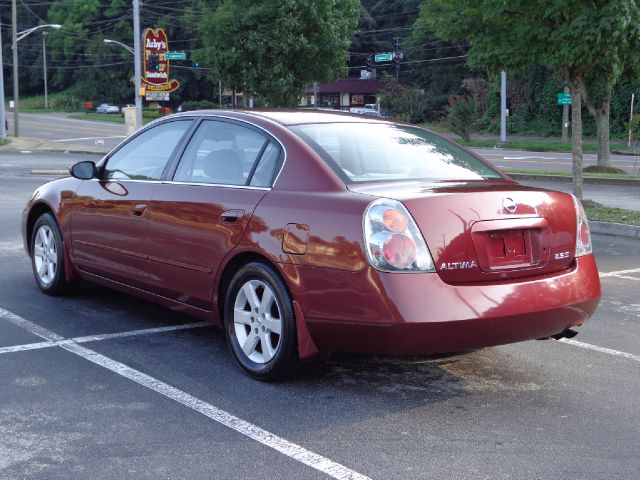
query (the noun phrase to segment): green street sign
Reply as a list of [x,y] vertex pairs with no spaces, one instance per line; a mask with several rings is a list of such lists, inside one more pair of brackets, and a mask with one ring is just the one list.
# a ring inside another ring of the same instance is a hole
[[170,60],[186,60],[187,56],[186,57],[186,52],[166,52],[165,55],[165,59]]
[[376,62],[391,62],[393,59],[393,53],[389,52],[385,53],[380,53],[375,55],[374,60]]
[[560,105],[570,105],[572,104],[572,100],[571,95],[570,93],[559,92],[558,94],[557,92],[557,104]]

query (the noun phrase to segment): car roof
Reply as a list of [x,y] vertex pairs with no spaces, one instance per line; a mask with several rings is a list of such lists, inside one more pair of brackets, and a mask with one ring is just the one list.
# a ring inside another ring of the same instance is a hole
[[188,115],[196,115],[229,116],[248,119],[255,116],[266,118],[286,126],[305,124],[330,123],[364,123],[381,122],[380,120],[376,120],[370,116],[357,115],[333,110],[198,110],[183,112],[177,115],[185,116]]

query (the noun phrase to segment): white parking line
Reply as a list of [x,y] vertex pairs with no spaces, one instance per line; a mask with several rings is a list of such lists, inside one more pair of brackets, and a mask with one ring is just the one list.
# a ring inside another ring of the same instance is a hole
[[616,271],[610,272],[600,273],[600,278],[613,277],[621,275],[631,274],[636,273],[640,273],[640,268],[634,268],[636,269],[631,269]]
[[608,278],[614,278],[618,279],[631,280],[640,281],[640,277],[634,277],[622,275],[612,275],[607,277]]
[[[0,348],[0,354],[54,347],[75,342],[76,343],[83,343],[135,336],[189,329],[204,327],[210,325],[206,322],[199,322],[194,323],[145,329],[122,332],[105,334],[77,337],[55,341],[40,342]],[[8,312],[0,308],[0,317],[3,312]]]
[[[168,384],[78,344],[70,339],[66,340],[62,337],[5,309],[0,308],[0,318],[24,329],[31,333],[44,339],[46,344],[54,344],[65,350],[175,401],[239,433],[338,480],[371,480],[363,475],[325,457],[315,453],[216,407]],[[101,335],[92,337],[79,337],[85,338],[105,337]]]
[[616,350],[598,346],[570,339],[563,338],[559,340],[560,342],[582,348],[596,351],[598,352],[616,356],[625,358],[640,362],[640,356]]

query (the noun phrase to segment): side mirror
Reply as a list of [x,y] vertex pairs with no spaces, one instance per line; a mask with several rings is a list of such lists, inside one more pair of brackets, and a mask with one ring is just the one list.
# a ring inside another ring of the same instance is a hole
[[97,169],[95,163],[91,161],[81,161],[71,166],[69,170],[70,174],[74,177],[83,180],[88,180],[97,177]]

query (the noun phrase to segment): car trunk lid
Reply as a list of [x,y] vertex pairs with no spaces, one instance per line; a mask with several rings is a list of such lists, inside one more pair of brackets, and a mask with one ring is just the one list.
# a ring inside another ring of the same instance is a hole
[[411,213],[422,233],[432,255],[438,273],[447,283],[463,283],[505,280],[552,273],[568,268],[574,260],[576,236],[576,213],[572,197],[568,194],[525,187],[510,181],[486,181],[482,182],[451,182],[432,184],[413,182],[355,186],[349,186],[352,191],[400,200]]

